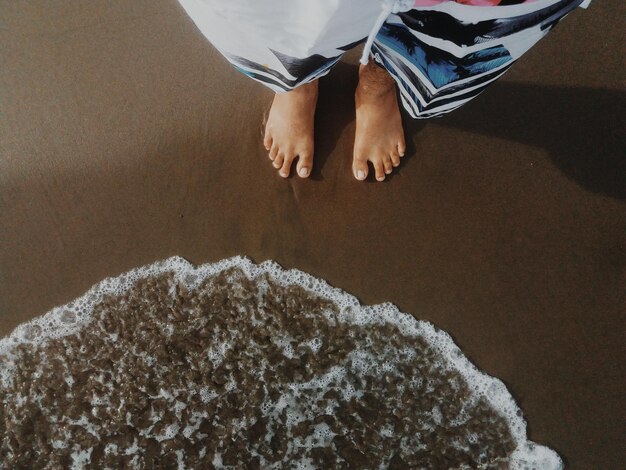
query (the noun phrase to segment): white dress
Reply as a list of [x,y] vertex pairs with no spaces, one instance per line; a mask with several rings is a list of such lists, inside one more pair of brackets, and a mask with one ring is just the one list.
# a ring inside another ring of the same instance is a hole
[[[579,6],[587,6],[590,0],[499,0],[512,4],[493,6],[477,6],[441,0],[178,0],[207,39],[241,72],[278,92],[287,91],[325,75],[345,51],[367,39],[362,58],[363,64],[371,57],[388,71],[397,82],[404,107],[413,118],[424,118],[438,116],[457,108],[476,96],[499,77],[522,55],[542,38],[564,17]],[[494,2],[498,0],[461,0],[465,2]]]

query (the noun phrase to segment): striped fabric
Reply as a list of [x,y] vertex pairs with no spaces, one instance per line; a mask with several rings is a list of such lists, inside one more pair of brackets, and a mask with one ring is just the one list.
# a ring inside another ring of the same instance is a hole
[[461,4],[476,6],[502,6],[519,4],[532,2],[537,0],[415,0],[414,7],[429,6],[433,6],[442,3],[450,1],[454,1]]
[[[442,115],[461,106],[479,94],[499,77],[525,52],[544,36],[564,17],[578,6],[586,6],[590,0],[416,0],[417,7],[402,13],[390,14],[376,35],[371,50],[371,57],[391,74],[398,85],[403,106],[413,118],[428,118]],[[255,0],[179,0],[201,31],[237,70],[277,92],[287,91],[325,75],[346,51],[363,42],[380,10],[380,0],[274,0],[266,2]]]
[[398,84],[403,105],[413,118],[428,118],[442,115],[463,105],[483,91],[487,86],[505,73],[518,58],[544,36],[566,15],[581,4],[581,0],[560,0],[551,2],[528,2],[514,8],[498,7],[469,7],[453,3],[441,4],[437,7],[426,9],[420,8],[389,17],[377,35],[372,50],[374,59],[392,75]]

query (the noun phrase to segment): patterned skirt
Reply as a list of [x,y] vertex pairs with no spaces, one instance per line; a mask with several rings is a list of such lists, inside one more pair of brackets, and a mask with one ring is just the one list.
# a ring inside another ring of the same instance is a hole
[[371,36],[370,57],[387,70],[396,81],[404,108],[414,119],[439,116],[461,106],[476,96],[508,70],[513,63],[543,37],[566,15],[579,6],[587,6],[590,0],[501,0],[498,6],[480,6],[469,4],[472,0],[446,1],[420,0],[423,6],[414,6],[405,11],[389,10],[379,22],[382,0],[178,0],[200,30],[237,70],[278,92],[287,91],[325,75],[344,53]]

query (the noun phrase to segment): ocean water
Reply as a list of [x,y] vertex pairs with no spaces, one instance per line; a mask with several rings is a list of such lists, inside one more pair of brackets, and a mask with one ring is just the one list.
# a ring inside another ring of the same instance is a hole
[[563,464],[556,452],[527,440],[523,415],[502,382],[481,372],[464,357],[448,334],[389,305],[361,306],[356,298],[298,270],[284,270],[273,261],[257,265],[241,256],[196,267],[177,256],[102,281],[80,298],[20,326],[0,343],[0,468],[151,468],[404,469],[561,469]]

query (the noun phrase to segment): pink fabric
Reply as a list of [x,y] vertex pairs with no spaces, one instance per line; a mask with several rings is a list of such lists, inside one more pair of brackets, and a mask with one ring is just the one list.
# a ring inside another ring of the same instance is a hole
[[[496,6],[500,4],[501,0],[416,0],[414,6],[418,7],[421,6],[431,6],[435,5],[449,1],[455,1],[461,4],[476,6]],[[522,3],[529,3],[537,0],[527,0]]]

